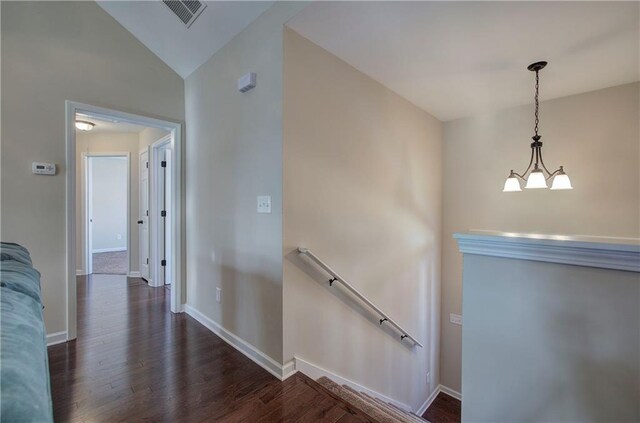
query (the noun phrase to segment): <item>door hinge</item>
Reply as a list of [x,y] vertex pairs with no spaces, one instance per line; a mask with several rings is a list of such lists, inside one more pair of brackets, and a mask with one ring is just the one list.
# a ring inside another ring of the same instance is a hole
[[146,216],[149,216],[149,210],[146,210]]
[[161,262],[161,266],[166,266],[166,260],[162,260]]
[[146,264],[149,264],[149,258],[146,258]]
[[147,160],[146,165],[147,170],[149,168],[149,164]]
[[165,161],[161,161],[161,167],[166,168],[167,164],[167,162]]
[[166,210],[162,210],[161,213],[161,217],[166,217]]

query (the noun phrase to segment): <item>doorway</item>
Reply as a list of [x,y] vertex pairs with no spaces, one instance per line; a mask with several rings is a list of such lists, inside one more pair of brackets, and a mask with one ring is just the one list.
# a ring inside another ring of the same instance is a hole
[[129,265],[130,245],[129,226],[130,160],[129,153],[83,153],[85,205],[84,223],[86,239],[84,257],[88,274],[115,274],[126,275],[130,273]]
[[150,197],[152,209],[157,211],[151,215],[151,244],[152,248],[151,255],[152,259],[150,271],[154,286],[165,286],[170,287],[172,282],[172,273],[173,261],[169,259],[173,254],[174,245],[171,224],[171,213],[172,193],[174,188],[173,179],[172,148],[170,135],[159,140],[151,145],[152,192]]
[[[144,273],[149,275],[148,284],[152,287],[164,287],[166,282],[171,282],[170,299],[171,313],[184,312],[181,252],[182,229],[181,222],[181,151],[182,129],[181,124],[89,105],[66,101],[66,144],[67,148],[66,173],[67,188],[66,192],[67,212],[66,220],[67,290],[67,340],[75,339],[77,334],[77,286],[76,273],[84,270],[77,268],[75,263],[81,263],[82,251],[88,251],[90,247],[82,248],[84,243],[92,247],[90,251],[100,250],[96,244],[96,227],[86,230],[81,224],[84,211],[88,206],[83,202],[77,175],[86,180],[87,167],[93,173],[98,159],[86,157],[86,165],[79,157],[77,149],[76,130],[78,122],[88,126],[96,126],[89,121],[93,119],[119,124],[141,126],[162,134],[162,146],[156,142],[144,145],[140,137],[139,150],[130,153],[134,158],[134,174],[130,172],[131,163],[130,156],[126,157],[128,173],[135,182],[134,197],[130,196],[131,185],[124,189],[127,198],[128,220],[127,231],[112,232],[117,240],[143,237],[141,244],[137,239],[132,261],[127,260],[128,271],[121,277],[141,277]],[[162,273],[154,280],[154,257],[163,264]],[[94,274],[96,263],[93,259],[85,258],[84,269],[90,268]],[[86,221],[87,226],[97,224],[95,210],[88,213],[94,221]],[[163,197],[155,197],[158,183],[163,183]],[[128,242],[125,250],[104,252],[125,252],[128,258],[133,252]],[[139,256],[149,256],[137,270]],[[157,239],[169,240],[170,247],[163,243],[158,248]],[[80,231],[91,235],[92,239],[86,242]],[[137,169],[143,163],[148,172]],[[121,245],[102,247],[122,249]],[[153,179],[160,174],[164,175],[162,179]],[[118,154],[106,154],[101,156],[118,156]],[[96,197],[95,187],[91,196]],[[161,204],[157,198],[162,198]],[[143,240],[149,238],[148,243]]]
[[149,177],[149,156],[148,149],[143,149],[139,155],[139,182],[140,186],[139,191],[139,220],[137,221],[139,234],[139,244],[140,276],[147,281],[151,281],[150,274],[149,256],[150,242],[149,219],[149,188],[150,184]]

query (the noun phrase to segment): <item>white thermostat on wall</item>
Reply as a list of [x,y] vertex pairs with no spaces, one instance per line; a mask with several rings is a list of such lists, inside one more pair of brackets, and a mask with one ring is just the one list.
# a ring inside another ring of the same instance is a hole
[[240,92],[246,92],[252,89],[256,86],[256,74],[251,72],[239,78],[237,82],[237,87]]
[[37,162],[33,162],[32,165],[32,171],[34,174],[43,175],[55,175],[56,171],[56,165],[52,163]]

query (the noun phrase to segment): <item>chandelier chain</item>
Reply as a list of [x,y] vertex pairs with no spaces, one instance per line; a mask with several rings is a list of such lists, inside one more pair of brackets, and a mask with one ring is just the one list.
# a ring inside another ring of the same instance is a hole
[[539,108],[539,72],[537,69],[535,72],[536,76],[535,93],[535,126],[534,131],[536,136],[538,136],[539,116],[538,110]]

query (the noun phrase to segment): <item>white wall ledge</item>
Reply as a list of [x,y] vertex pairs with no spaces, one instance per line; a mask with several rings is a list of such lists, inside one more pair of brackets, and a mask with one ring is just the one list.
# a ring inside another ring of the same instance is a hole
[[465,254],[481,255],[583,266],[636,272],[640,272],[640,239],[630,238],[620,238],[529,234],[487,231],[471,231],[466,233],[456,233],[452,236],[457,240],[460,251]]

